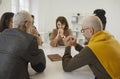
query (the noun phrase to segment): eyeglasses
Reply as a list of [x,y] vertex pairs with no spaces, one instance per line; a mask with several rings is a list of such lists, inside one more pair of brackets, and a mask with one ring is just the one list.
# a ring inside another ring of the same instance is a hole
[[86,32],[84,31],[90,28],[83,28],[85,29],[81,29],[81,33]]

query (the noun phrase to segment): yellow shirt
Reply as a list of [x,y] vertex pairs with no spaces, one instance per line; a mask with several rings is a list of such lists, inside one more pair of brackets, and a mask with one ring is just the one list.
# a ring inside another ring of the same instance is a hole
[[113,79],[120,79],[120,43],[116,40],[115,39],[113,36],[108,33],[104,31],[101,31],[97,32],[97,33],[93,35],[88,44],[88,47],[92,50],[99,60],[109,74],[112,78]]

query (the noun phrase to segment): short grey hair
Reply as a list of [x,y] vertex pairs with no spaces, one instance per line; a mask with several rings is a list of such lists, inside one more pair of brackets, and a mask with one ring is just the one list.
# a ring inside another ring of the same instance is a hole
[[96,16],[89,16],[89,17],[85,19],[84,24],[84,26],[93,27],[93,28],[96,34],[97,31],[99,31],[103,29],[103,26],[101,20]]
[[20,26],[23,26],[26,20],[27,21],[31,21],[32,23],[32,18],[30,13],[26,11],[21,11],[17,13],[16,13],[13,18],[13,22],[14,28],[16,28]]

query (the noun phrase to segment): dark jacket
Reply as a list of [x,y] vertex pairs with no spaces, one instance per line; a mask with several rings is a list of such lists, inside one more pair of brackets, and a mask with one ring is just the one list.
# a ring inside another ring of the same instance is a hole
[[27,34],[27,33],[17,29],[7,29],[1,33],[0,36],[0,79],[29,79],[28,67],[28,63],[30,62],[33,69],[37,72],[43,72],[46,66],[46,61],[45,57],[44,52],[42,49],[38,49],[38,46],[37,41],[35,37],[29,34]]
[[84,49],[82,46],[78,45],[74,48],[78,51],[79,51],[79,54],[78,54],[73,57],[71,55],[71,47],[67,46],[69,47],[66,47],[64,57],[63,55],[62,63],[64,71],[69,72],[79,68],[83,66],[88,65],[93,72],[94,76],[95,74],[95,79],[111,79],[110,75],[108,74],[98,59],[94,54],[92,50],[88,47],[84,47]]

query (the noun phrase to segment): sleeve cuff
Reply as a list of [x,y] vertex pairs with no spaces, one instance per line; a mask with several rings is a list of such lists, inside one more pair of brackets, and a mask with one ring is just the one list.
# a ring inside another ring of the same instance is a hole
[[67,46],[65,49],[65,51],[64,55],[71,55],[71,46]]
[[75,47],[75,50],[80,51],[83,47],[81,45],[77,44]]

